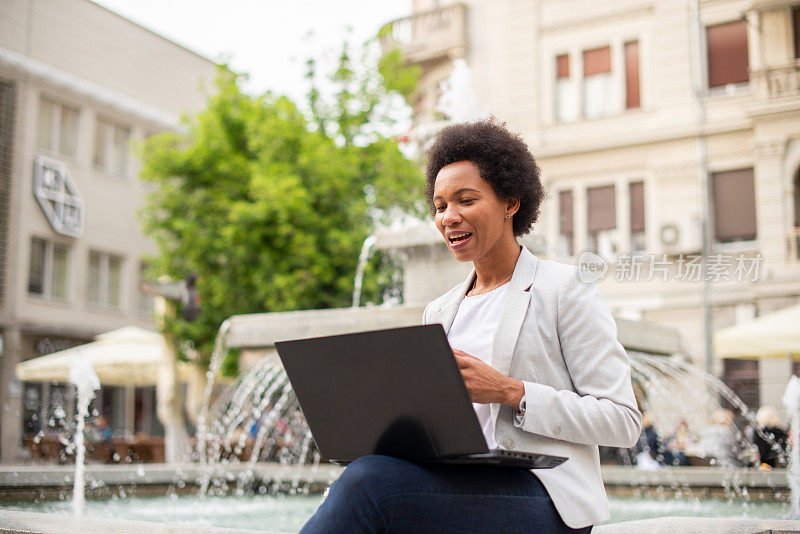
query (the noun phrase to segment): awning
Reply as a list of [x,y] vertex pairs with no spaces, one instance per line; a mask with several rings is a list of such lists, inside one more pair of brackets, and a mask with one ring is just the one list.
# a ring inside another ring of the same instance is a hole
[[[102,385],[117,386],[151,386],[156,384],[165,363],[165,342],[160,334],[132,326],[128,326],[96,336],[96,341],[36,358],[17,364],[16,371],[17,378],[23,381],[68,382],[72,359],[76,354],[82,358],[89,358]],[[187,381],[191,375],[192,367],[190,363],[178,361],[179,378],[183,381]]]
[[726,358],[785,358],[790,354],[800,359],[800,305],[796,305],[760,316],[751,321],[719,330],[713,336],[714,353],[719,357]]

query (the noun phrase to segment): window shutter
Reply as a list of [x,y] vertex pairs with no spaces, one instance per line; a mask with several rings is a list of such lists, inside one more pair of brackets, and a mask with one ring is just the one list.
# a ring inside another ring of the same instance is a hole
[[560,228],[560,234],[565,235],[571,235],[573,232],[573,196],[572,191],[561,191],[559,194],[559,206]]
[[756,238],[756,219],[754,189],[754,177],[752,168],[738,170],[713,173],[712,179],[714,210],[715,238],[721,242],[741,240],[751,240]]
[[800,58],[800,8],[794,8],[792,12],[793,33],[794,45],[794,58]]
[[634,232],[644,231],[645,227],[644,210],[644,193],[643,182],[633,182],[629,184],[631,231]]
[[611,72],[610,49],[608,46],[600,48],[583,51],[583,69],[584,77],[590,76],[596,74],[607,73]]
[[709,82],[709,87],[722,86],[731,83],[745,82],[749,80],[747,30],[745,21],[736,21],[707,27],[708,70]]
[[602,230],[612,229],[616,227],[615,210],[615,187],[613,185],[588,189],[588,230],[590,233]]
[[626,108],[636,108],[640,107],[639,70],[639,52],[638,41],[633,41],[624,44],[625,59],[626,95]]
[[565,78],[569,78],[569,57],[567,54],[563,54],[556,57],[556,78],[559,79]]

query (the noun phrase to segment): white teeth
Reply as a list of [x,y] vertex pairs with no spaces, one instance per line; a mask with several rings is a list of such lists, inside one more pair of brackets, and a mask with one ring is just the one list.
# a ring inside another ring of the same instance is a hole
[[449,238],[451,241],[463,238],[468,236],[472,234],[468,233],[462,233],[460,234],[455,234],[450,236]]

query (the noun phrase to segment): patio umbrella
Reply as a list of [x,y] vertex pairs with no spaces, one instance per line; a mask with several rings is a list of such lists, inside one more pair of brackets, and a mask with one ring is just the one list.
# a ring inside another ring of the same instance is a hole
[[[111,386],[149,386],[156,385],[165,363],[165,347],[163,337],[159,334],[133,326],[129,326],[98,335],[93,342],[25,361],[16,365],[16,375],[21,381],[68,382],[73,355],[90,359],[101,384]],[[179,377],[183,382],[191,377],[191,364],[184,362],[178,362]]]
[[786,358],[789,354],[800,358],[800,304],[760,316],[748,322],[722,329],[714,333],[713,339],[714,351],[717,356],[728,358]]

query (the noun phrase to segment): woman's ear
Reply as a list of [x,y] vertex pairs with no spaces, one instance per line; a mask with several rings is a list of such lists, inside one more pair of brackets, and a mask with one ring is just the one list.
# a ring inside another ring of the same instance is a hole
[[506,200],[507,205],[507,212],[512,216],[518,211],[520,206],[520,202],[519,198],[513,197]]

